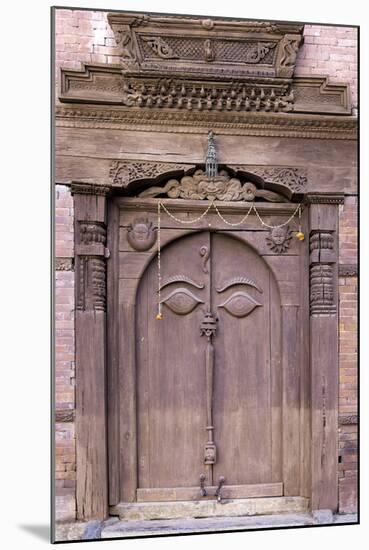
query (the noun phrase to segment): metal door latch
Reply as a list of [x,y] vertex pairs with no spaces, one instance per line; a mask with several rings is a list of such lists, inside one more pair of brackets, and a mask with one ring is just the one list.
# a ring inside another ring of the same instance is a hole
[[219,477],[218,486],[215,492],[215,496],[217,497],[217,502],[219,502],[220,503],[222,499],[222,493],[221,495],[222,488],[225,482],[225,477],[223,476],[221,476]]
[[205,481],[206,477],[205,474],[201,474],[199,480],[200,478],[200,486],[201,496],[205,497],[206,495],[207,497],[207,492],[205,488]]

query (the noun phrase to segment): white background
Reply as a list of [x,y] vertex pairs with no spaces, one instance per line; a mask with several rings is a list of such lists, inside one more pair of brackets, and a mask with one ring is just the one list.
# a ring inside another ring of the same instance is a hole
[[[2,548],[32,549],[46,546],[48,540],[50,439],[49,433],[50,335],[50,129],[50,2],[46,0],[18,1],[1,5],[1,134],[1,228],[1,310],[1,416],[0,519]],[[72,7],[136,10],[239,17],[280,19],[320,23],[361,24],[361,85],[363,101],[361,107],[361,145],[362,157],[361,186],[362,224],[361,230],[362,250],[361,264],[362,298],[361,344],[362,434],[361,448],[362,510],[360,526],[330,527],[233,534],[225,534],[127,541],[95,542],[93,548],[112,546],[128,548],[184,548],[191,544],[192,549],[231,546],[235,548],[249,547],[282,549],[357,548],[368,547],[368,437],[363,437],[368,429],[368,329],[367,309],[368,303],[368,250],[365,237],[369,235],[368,218],[368,103],[366,99],[369,89],[368,77],[369,25],[363,2],[353,0],[349,2],[309,0],[248,2],[229,1],[217,4],[215,0],[188,0],[184,3],[164,1],[76,1]],[[70,5],[60,0],[59,6]]]

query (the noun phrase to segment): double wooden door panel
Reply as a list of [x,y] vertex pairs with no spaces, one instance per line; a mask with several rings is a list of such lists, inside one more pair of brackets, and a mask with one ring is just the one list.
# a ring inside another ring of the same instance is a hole
[[[299,475],[301,455],[298,439],[300,416],[288,418],[286,403],[299,393],[299,296],[300,258],[296,255],[262,255],[247,241],[260,243],[266,232],[193,231],[181,236],[177,228],[176,237],[163,247],[161,253],[161,285],[160,295],[155,247],[150,251],[121,250],[119,265],[129,256],[133,266],[141,263],[141,272],[133,279],[129,270],[119,281],[119,302],[118,329],[114,332],[119,340],[118,377],[110,393],[118,403],[119,418],[113,428],[117,433],[109,450],[117,459],[110,460],[111,470],[119,468],[119,475],[111,471],[110,475],[119,485],[114,501],[157,500],[188,500],[201,498],[199,479],[203,473],[205,487],[216,487],[220,478],[224,478],[224,495],[234,498],[299,494],[299,480],[289,477]],[[288,350],[292,316],[294,320],[293,353]],[[156,320],[159,297],[161,302],[163,319]],[[126,238],[126,228],[121,227],[119,239]],[[292,488],[286,494],[284,485]],[[292,406],[299,408],[297,400]]]

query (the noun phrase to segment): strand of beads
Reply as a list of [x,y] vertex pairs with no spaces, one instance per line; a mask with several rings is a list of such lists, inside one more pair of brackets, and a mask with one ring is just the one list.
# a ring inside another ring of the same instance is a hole
[[301,204],[299,204],[293,213],[288,219],[288,220],[278,225],[270,225],[264,222],[261,217],[254,205],[253,209],[257,217],[262,225],[271,229],[283,227],[290,223],[297,213],[301,207]]
[[228,225],[233,227],[238,226],[244,223],[253,209],[253,205],[251,205],[248,211],[245,215],[241,220],[241,221],[233,223],[226,220],[220,212],[217,207],[215,203],[213,202],[212,204],[221,220]]
[[161,292],[161,216],[160,209],[161,205],[159,200],[158,202],[158,227],[157,234],[158,244],[157,261],[158,283],[158,312],[156,316],[157,321],[162,319],[162,315]]
[[175,216],[170,212],[169,212],[164,204],[159,201],[158,203],[158,207],[160,210],[160,205],[163,209],[171,218],[179,223],[184,224],[189,224],[196,223],[202,219],[210,210],[213,205],[214,201],[212,200],[210,204],[202,214],[198,217],[193,219],[187,220],[180,219]]
[[161,207],[166,213],[166,214],[178,223],[188,225],[199,222],[210,210],[213,207],[221,220],[229,226],[235,227],[243,224],[251,213],[253,211],[262,225],[270,229],[274,229],[283,227],[289,224],[298,212],[299,222],[299,230],[296,234],[296,238],[302,241],[305,237],[301,229],[301,202],[296,208],[289,218],[281,224],[273,225],[266,223],[261,217],[254,204],[252,204],[247,212],[239,222],[230,222],[226,220],[219,210],[213,199],[203,213],[196,218],[188,220],[181,219],[172,214],[162,202],[158,201],[157,211],[158,213],[158,248],[157,257],[158,279],[158,312],[155,319],[162,320],[161,288]]

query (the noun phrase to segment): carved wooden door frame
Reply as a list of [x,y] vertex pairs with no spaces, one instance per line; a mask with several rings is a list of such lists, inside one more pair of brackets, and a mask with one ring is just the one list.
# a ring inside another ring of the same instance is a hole
[[[116,502],[121,497],[117,493],[119,469],[117,465],[117,454],[110,451],[117,443],[115,434],[119,423],[119,408],[113,393],[108,390],[118,384],[118,351],[111,340],[119,341],[117,332],[119,323],[129,329],[134,319],[134,305],[127,303],[123,313],[120,307],[117,281],[119,266],[116,260],[119,236],[116,230],[119,213],[119,203],[142,209],[143,204],[155,203],[155,199],[107,198],[110,188],[76,183],[72,185],[75,209],[76,305],[76,432],[77,454],[77,517],[83,519],[108,517],[109,503]],[[306,242],[306,254],[301,255],[305,286],[302,301],[306,321],[302,340],[301,351],[308,367],[302,370],[299,387],[292,382],[296,374],[296,357],[293,349],[283,356],[286,390],[284,396],[286,405],[296,400],[296,391],[300,405],[298,410],[285,408],[288,437],[299,437],[300,459],[299,494],[311,499],[311,509],[337,509],[337,424],[338,390],[337,239],[338,205],[344,200],[342,195],[311,194],[306,197],[309,206],[303,214],[304,234],[309,235],[310,257]],[[260,214],[289,215],[296,205],[286,203],[258,204]],[[129,371],[132,377],[134,367],[135,343],[132,337],[127,339],[121,351],[130,366]],[[193,213],[204,210],[204,201],[178,201],[178,208],[185,208]],[[291,307],[285,307],[282,314],[291,331],[297,330]],[[240,214],[244,204],[229,204],[222,207],[224,215]],[[135,482],[134,451],[126,464]],[[143,270],[156,251],[147,254]],[[296,494],[296,488],[287,488],[286,494]],[[310,277],[310,307],[308,293],[308,272]],[[287,462],[283,468],[294,467]],[[132,415],[136,403],[132,400]],[[108,312],[106,316],[106,287]],[[133,443],[126,442],[125,450]],[[201,224],[196,230],[207,228]]]

